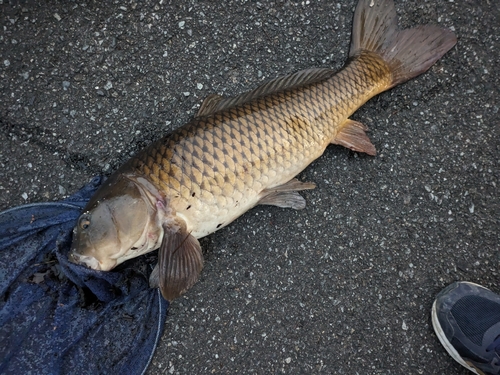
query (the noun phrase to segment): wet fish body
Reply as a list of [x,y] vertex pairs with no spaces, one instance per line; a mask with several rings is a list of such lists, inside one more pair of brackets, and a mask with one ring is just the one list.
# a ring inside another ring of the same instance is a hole
[[396,14],[391,0],[361,0],[356,8],[349,61],[339,73],[329,69],[309,69],[276,79],[236,98],[224,98],[214,94],[205,100],[196,117],[187,124],[138,153],[114,173],[90,201],[75,228],[72,259],[96,269],[107,270],[128,259],[159,248],[159,263],[151,277],[151,283],[160,287],[165,298],[171,300],[184,292],[196,281],[203,265],[203,259],[197,239],[212,233],[228,224],[259,203],[301,209],[306,203],[297,191],[314,188],[314,184],[298,181],[294,177],[323,153],[328,144],[337,144],[375,156],[376,151],[366,134],[365,125],[349,119],[350,115],[372,97],[425,71],[457,42],[452,31],[429,25],[401,31],[397,29]]

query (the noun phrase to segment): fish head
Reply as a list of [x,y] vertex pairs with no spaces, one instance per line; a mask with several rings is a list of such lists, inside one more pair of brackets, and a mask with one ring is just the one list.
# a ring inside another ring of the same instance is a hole
[[156,208],[154,203],[139,184],[123,176],[112,178],[97,191],[80,216],[73,231],[73,239],[69,256],[70,261],[85,265],[95,270],[108,271],[124,261],[151,251],[158,247],[162,232],[161,225],[157,225]]

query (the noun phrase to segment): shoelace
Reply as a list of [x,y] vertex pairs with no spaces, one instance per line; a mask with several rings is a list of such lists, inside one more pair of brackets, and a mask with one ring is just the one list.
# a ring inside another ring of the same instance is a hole
[[500,334],[486,349],[487,353],[493,350],[497,351],[495,352],[500,355]]

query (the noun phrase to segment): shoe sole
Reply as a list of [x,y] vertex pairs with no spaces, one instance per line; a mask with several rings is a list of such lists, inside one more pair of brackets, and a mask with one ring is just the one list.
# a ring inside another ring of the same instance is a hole
[[[435,299],[432,308],[431,316],[432,318],[432,324],[435,332],[439,340],[448,353],[453,359],[472,372],[478,375],[485,375],[484,373],[475,367],[471,364],[466,362],[455,349],[449,341],[443,331],[440,324],[437,316],[436,301]],[[480,285],[475,283],[467,282],[469,284],[475,285],[484,288],[484,287]]]

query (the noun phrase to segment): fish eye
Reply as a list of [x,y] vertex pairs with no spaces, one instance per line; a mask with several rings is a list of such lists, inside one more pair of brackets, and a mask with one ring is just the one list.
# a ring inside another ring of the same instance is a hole
[[81,217],[79,221],[79,227],[83,230],[87,229],[90,225],[90,217],[87,215],[85,215]]

